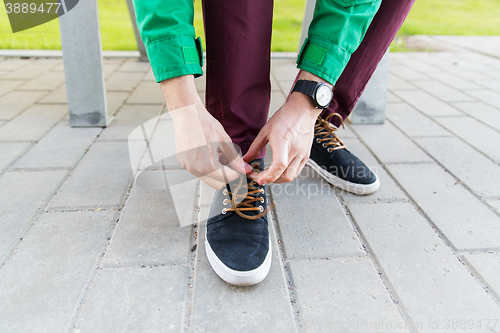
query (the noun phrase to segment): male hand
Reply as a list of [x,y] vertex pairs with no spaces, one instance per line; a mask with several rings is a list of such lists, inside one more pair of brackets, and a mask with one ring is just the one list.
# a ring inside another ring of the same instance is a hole
[[[162,87],[170,114],[174,122],[177,160],[185,169],[213,188],[219,189],[227,183],[239,177],[240,172],[244,174],[251,172],[251,168],[239,155],[231,139],[222,126],[205,108],[196,90],[193,75],[187,75],[162,81]],[[230,165],[232,168],[227,167],[226,164]]]
[[[293,92],[288,98],[285,104],[272,116],[261,130],[256,138],[243,158],[247,162],[252,160],[257,157],[260,152],[266,145],[269,141],[273,154],[273,159],[270,167],[264,171],[257,177],[248,175],[260,184],[289,182],[298,177],[309,157],[313,139],[314,139],[314,125],[317,118],[322,110],[315,108],[310,96],[297,92]],[[298,78],[300,80],[312,80],[320,82],[327,82],[322,79],[312,74],[305,71],[301,71]]]

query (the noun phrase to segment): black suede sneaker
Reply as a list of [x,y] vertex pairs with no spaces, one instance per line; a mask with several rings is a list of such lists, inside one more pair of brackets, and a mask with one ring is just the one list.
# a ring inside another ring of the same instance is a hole
[[[209,216],[206,225],[206,233],[205,246],[208,259],[210,264],[219,277],[228,283],[240,286],[247,286],[256,284],[264,280],[270,269],[272,253],[268,227],[266,189],[265,185],[260,185],[241,174],[239,179],[229,183],[223,188],[216,192]],[[263,159],[257,159],[250,164],[254,169],[263,170],[264,166]]]
[[337,113],[329,115],[324,119],[319,116],[316,122],[314,134],[315,138],[312,145],[310,156],[307,164],[320,174],[323,178],[331,184],[348,192],[360,195],[370,194],[376,191],[380,187],[380,183],[376,174],[371,170],[360,160],[348,150],[334,132],[338,129],[328,122],[332,116],[337,116],[343,118]]

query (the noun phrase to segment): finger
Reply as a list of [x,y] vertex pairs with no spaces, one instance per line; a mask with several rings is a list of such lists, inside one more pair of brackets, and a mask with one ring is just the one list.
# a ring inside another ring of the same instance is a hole
[[255,139],[252,143],[246,154],[243,156],[243,160],[247,162],[251,162],[252,160],[256,159],[262,150],[263,149],[264,149],[268,142],[267,137],[262,130],[261,130]]
[[285,183],[293,181],[296,176],[298,168],[299,169],[302,159],[298,157],[297,157],[295,158],[294,158],[285,171],[274,183]]
[[233,143],[224,142],[219,145],[219,147],[223,154],[225,159],[225,163],[228,163],[234,170],[243,174],[247,174],[252,170],[251,166],[246,163],[236,150]]
[[300,163],[299,167],[295,176],[295,178],[299,177],[300,174],[306,164],[308,160],[308,157],[303,159],[302,160]]
[[225,186],[225,183],[214,178],[206,176],[201,176],[203,177],[199,177],[200,180],[209,186],[215,189],[216,190],[218,190]]
[[224,166],[221,166],[214,171],[208,174],[204,175],[205,176],[212,178],[225,184],[230,182],[236,179],[240,176],[240,173],[228,167]]
[[262,173],[258,180],[259,185],[265,184],[273,182],[279,178],[287,168],[290,162],[288,154],[289,154],[289,143],[286,139],[280,138],[278,140],[270,142],[271,147],[273,155],[273,159],[270,167]]

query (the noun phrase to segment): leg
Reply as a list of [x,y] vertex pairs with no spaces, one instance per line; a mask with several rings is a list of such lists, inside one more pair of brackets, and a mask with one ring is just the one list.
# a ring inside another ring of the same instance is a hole
[[[239,145],[244,155],[267,120],[270,100],[270,48],[272,28],[273,0],[248,1],[204,0],[203,7],[207,54],[207,78],[206,105],[207,109],[215,118],[219,120],[235,144]],[[264,150],[259,157],[266,155]]]
[[[411,8],[415,0],[383,0],[380,8],[373,20],[362,42],[357,50],[352,56],[346,67],[335,86],[335,95],[330,107],[321,114],[325,118],[328,114],[337,113],[341,115],[343,119],[346,119],[353,109],[360,97],[367,83],[371,77],[381,59],[403,23]],[[340,119],[335,119],[334,125],[340,126]]]
[[[270,48],[272,24],[273,0],[204,0],[203,8],[207,47],[207,77],[206,108],[220,122],[233,141],[245,154],[267,120],[270,100]],[[267,219],[266,187],[245,177],[246,181],[239,183],[239,179],[229,183],[222,189],[216,192],[207,224],[205,247],[209,263],[217,274],[226,282],[236,285],[253,285],[263,280],[270,270],[272,254]],[[252,164],[258,163],[261,170],[265,167],[262,158],[266,151],[262,151],[260,156]]]

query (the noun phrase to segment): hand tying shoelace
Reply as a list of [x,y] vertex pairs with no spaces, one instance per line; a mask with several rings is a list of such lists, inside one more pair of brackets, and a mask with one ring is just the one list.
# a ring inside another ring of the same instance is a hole
[[[334,132],[338,130],[337,128],[332,125],[329,121],[334,115],[340,118],[342,126],[345,130],[345,127],[343,122],[343,118],[337,113],[332,113],[334,114],[330,114],[324,119],[319,116],[315,125],[315,131],[314,135],[317,136],[319,137],[316,140],[318,143],[322,143],[324,148],[328,148],[328,153],[338,149],[344,149],[346,148],[342,141],[338,138]],[[330,133],[333,137],[329,137]]]

